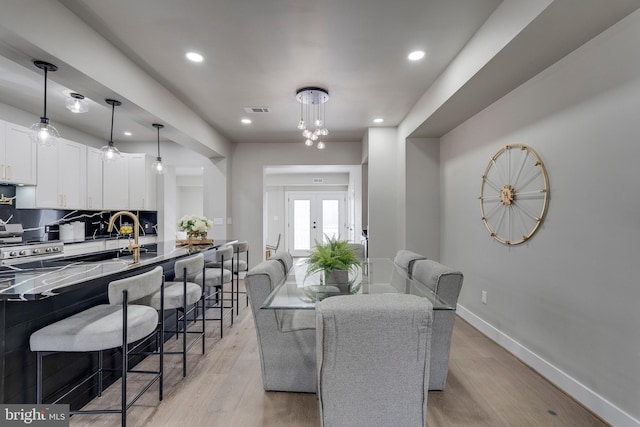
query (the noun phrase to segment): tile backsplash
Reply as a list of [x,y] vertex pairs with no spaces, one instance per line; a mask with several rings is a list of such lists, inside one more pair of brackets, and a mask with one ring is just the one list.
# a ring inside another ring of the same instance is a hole
[[[15,187],[8,185],[0,185],[0,221],[7,223],[22,224],[24,229],[23,242],[60,240],[59,225],[79,221],[84,222],[86,241],[95,238],[116,237],[120,223],[131,222],[127,217],[120,217],[116,222],[116,227],[111,234],[107,233],[107,226],[111,216],[115,211],[58,210],[54,209],[15,209]],[[157,235],[157,211],[133,211],[139,218],[141,227],[139,231],[140,235]]]

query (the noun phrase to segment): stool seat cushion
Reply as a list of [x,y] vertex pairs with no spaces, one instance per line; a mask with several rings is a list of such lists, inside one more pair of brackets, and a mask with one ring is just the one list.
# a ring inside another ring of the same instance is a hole
[[224,263],[224,268],[229,269],[231,269],[232,265],[232,261],[233,263],[233,270],[236,272],[242,271],[246,271],[248,266],[246,261],[242,260],[239,260],[235,259],[237,260],[225,260]]
[[[232,261],[233,263],[233,272],[247,271],[248,267],[247,262],[243,260],[237,260],[225,260],[223,264],[225,269],[232,270]],[[206,268],[220,268],[220,262],[210,262],[206,264]]]
[[[75,352],[96,351],[120,347],[122,343],[123,321],[122,305],[115,305],[103,304],[91,308],[51,324],[33,333],[30,338],[30,347],[32,351],[54,351]],[[156,309],[147,306],[128,304],[128,343],[134,342],[150,335],[156,328],[158,321],[158,314]]]
[[[221,282],[221,273],[219,268],[207,268],[205,272],[206,284],[205,282],[204,286],[209,287],[218,287],[225,283],[231,282],[232,274],[230,270],[223,269]],[[194,281],[199,284],[202,284],[202,276],[204,275],[200,273],[195,277]]]
[[[181,308],[185,308],[183,303],[184,297],[184,284],[181,282],[165,282],[164,297],[164,309],[167,310]],[[186,300],[187,306],[195,304],[201,297],[202,293],[202,289],[200,285],[192,282],[186,282],[187,290],[186,288],[187,295]],[[160,303],[161,299],[160,292],[156,292],[151,298],[149,305],[157,310],[160,310]]]

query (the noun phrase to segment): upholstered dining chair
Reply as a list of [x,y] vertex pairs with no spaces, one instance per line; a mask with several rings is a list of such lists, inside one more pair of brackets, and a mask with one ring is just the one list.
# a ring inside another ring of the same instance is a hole
[[426,257],[417,253],[407,250],[402,249],[397,252],[393,262],[406,272],[409,277],[412,277],[413,268],[415,261],[424,259],[428,259]]
[[277,239],[276,243],[272,245],[273,244],[266,244],[265,247],[267,254],[267,258],[268,258],[273,254],[277,253],[278,248],[279,248],[282,235],[283,234],[279,233]]
[[[448,369],[451,341],[455,318],[455,311],[449,310],[435,310],[432,341],[432,349],[430,367],[431,371],[430,378],[429,390],[444,390],[448,373]],[[432,260],[416,260],[413,267],[413,279],[425,285],[434,292],[442,299],[455,307],[460,293],[463,281],[463,274],[459,271],[450,268]]]
[[285,277],[293,265],[293,258],[291,254],[287,251],[282,251],[275,254],[270,257],[269,260],[276,260],[280,262],[282,266]]
[[[260,358],[263,386],[266,391],[283,391],[316,393],[316,349],[315,322],[307,322],[305,314],[314,315],[313,311],[307,310],[285,310],[287,316],[285,329],[281,325],[283,319],[279,319],[277,315],[278,310],[262,310],[261,306],[273,288],[285,277],[281,263],[276,260],[267,260],[250,269],[245,278],[245,284],[248,293],[254,320],[260,353]],[[300,318],[297,314],[303,314]]]
[[355,243],[348,243],[349,248],[353,251],[358,259],[362,262],[366,261],[365,251],[365,247],[363,244]]
[[323,427],[360,426],[406,426],[425,427],[426,417],[432,325],[432,306],[427,298],[403,294],[366,294],[354,296],[336,296],[322,300],[316,306],[316,316],[318,395],[321,423]]

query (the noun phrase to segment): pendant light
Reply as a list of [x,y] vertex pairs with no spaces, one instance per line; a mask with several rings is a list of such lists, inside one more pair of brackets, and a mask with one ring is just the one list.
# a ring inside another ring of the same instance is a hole
[[310,147],[314,145],[314,141],[318,140],[317,148],[323,150],[325,146],[324,142],[318,141],[321,136],[326,136],[330,133],[325,126],[325,122],[326,103],[329,99],[329,94],[327,90],[319,87],[304,87],[297,90],[296,95],[297,101],[301,104],[300,119],[298,123],[297,128],[302,131],[302,135],[305,140],[305,145]]
[[164,168],[160,154],[160,139],[159,137],[160,133],[160,129],[164,128],[164,125],[156,123],[155,123],[151,125],[157,129],[157,158],[155,162],[154,163],[154,169],[158,175],[163,174],[164,170]]
[[80,94],[76,93],[70,93],[67,99],[65,104],[67,109],[73,113],[77,114],[86,113],[89,109],[89,105],[84,96]]
[[113,140],[113,132],[114,116],[115,106],[119,106],[122,104],[120,101],[112,99],[106,99],[105,102],[112,106],[111,125],[111,129],[110,138],[106,146],[101,147],[100,152],[101,150],[100,156],[104,162],[109,162],[120,159],[122,155],[119,150],[115,146]]
[[47,100],[47,73],[57,71],[58,67],[48,62],[36,60],[34,64],[36,67],[44,71],[44,107],[43,116],[39,118],[41,121],[30,126],[30,137],[32,142],[47,146],[55,145],[60,136],[56,128],[50,124],[46,114]]

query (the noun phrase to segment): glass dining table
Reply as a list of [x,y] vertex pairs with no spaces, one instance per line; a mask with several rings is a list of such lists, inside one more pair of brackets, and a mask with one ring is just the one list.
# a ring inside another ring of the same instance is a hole
[[324,276],[322,272],[317,272],[307,276],[307,263],[305,258],[296,261],[283,280],[275,286],[262,305],[260,309],[291,310],[314,310],[317,302],[325,298],[336,295],[381,294],[388,294],[399,293],[415,295],[426,298],[431,302],[434,310],[455,310],[455,306],[448,303],[440,298],[430,288],[418,281],[409,277],[406,272],[395,264],[391,259],[381,258],[370,258],[359,267],[349,272],[349,278],[348,289],[334,285],[321,283]]

